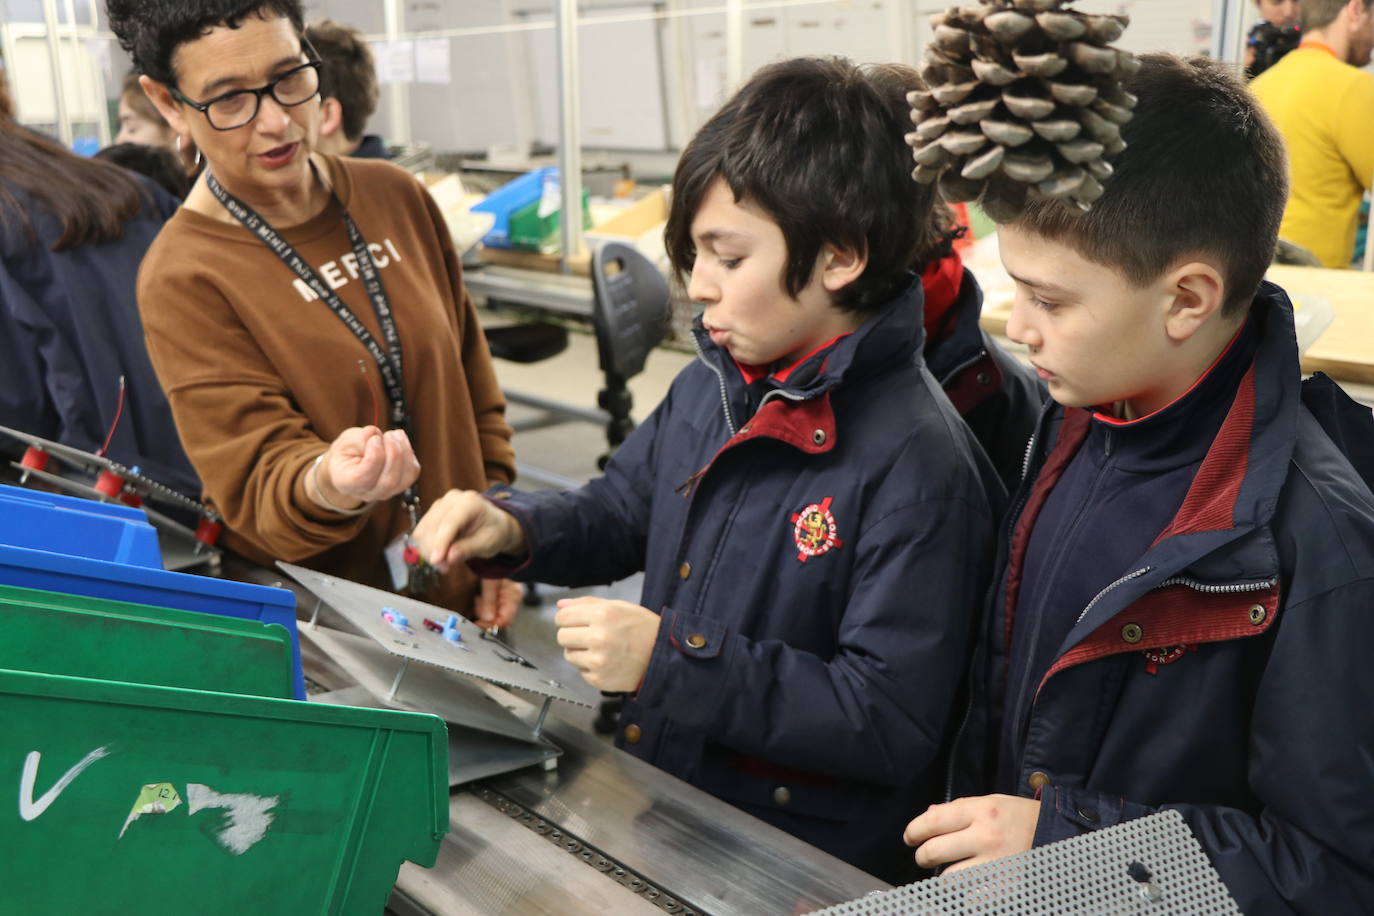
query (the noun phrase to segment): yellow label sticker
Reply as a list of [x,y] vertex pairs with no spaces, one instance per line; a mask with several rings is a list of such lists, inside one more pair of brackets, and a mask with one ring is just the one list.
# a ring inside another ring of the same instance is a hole
[[172,783],[145,784],[137,796],[119,835],[121,839],[129,825],[140,817],[146,815],[166,814],[181,805],[182,799]]

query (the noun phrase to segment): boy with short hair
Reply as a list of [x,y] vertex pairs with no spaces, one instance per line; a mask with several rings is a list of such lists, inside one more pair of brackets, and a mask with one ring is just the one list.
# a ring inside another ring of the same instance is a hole
[[1007,334],[1026,345],[1055,402],[1040,423],[1027,477],[1007,524],[1000,584],[974,660],[975,701],[954,748],[958,800],[926,810],[905,832],[922,866],[969,865],[1169,808],[1181,811],[1244,913],[1354,913],[1374,910],[1374,665],[1374,495],[1303,402],[1291,306],[1283,291],[1262,279],[1275,247],[1286,189],[1282,141],[1245,88],[1221,64],[1150,54],[1126,87],[1140,98],[1105,194],[1086,215],[1043,200],[999,231],[1003,261],[1018,286]]
[[[669,256],[705,310],[693,333],[701,358],[678,376],[665,400],[616,452],[602,477],[571,493],[450,493],[427,514],[414,533],[425,555],[440,564],[487,557],[479,571],[571,586],[608,582],[644,570],[643,606],[591,597],[560,602],[558,641],[589,683],[604,690],[632,691],[621,716],[616,745],[888,881],[910,879],[914,868],[898,837],[908,800],[934,797],[951,704],[962,680],[973,628],[990,569],[992,535],[1000,488],[971,434],[921,363],[921,286],[909,269],[927,228],[930,190],[911,182],[902,120],[858,67],[839,59],[798,59],[765,67],[702,128],[679,160],[667,230]],[[892,825],[889,836],[870,831],[874,821]]]
[[324,152],[357,158],[390,159],[390,153],[380,135],[366,133],[367,126],[378,105],[379,87],[373,54],[368,43],[357,29],[324,18],[306,26],[305,38],[320,59],[320,92],[322,116],[317,147]]

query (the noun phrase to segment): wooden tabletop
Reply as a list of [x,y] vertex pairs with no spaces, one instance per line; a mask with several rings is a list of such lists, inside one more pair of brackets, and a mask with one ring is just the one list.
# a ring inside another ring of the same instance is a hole
[[[1374,384],[1374,274],[1361,271],[1274,265],[1267,274],[1268,278],[1286,289],[1295,300],[1300,314],[1304,308],[1313,307],[1317,298],[1329,302],[1333,315],[1331,322],[1304,353],[1301,361],[1304,372],[1322,371],[1341,381]],[[990,275],[984,285],[987,293],[980,323],[990,334],[1004,335],[1010,310],[1011,286]],[[983,272],[977,271],[982,282]]]

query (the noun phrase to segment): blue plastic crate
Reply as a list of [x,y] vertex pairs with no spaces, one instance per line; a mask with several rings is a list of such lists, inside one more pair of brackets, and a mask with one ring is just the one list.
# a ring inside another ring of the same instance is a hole
[[4,544],[158,569],[162,569],[162,559],[156,533],[141,510],[117,503],[107,503],[9,486],[0,485],[0,544]]
[[0,584],[234,617],[284,626],[290,634],[295,699],[305,699],[294,594],[288,590],[112,562],[9,545],[0,545]]
[[545,176],[558,174],[557,167],[544,167],[528,172],[491,192],[481,201],[470,208],[471,212],[492,213],[495,217],[494,227],[481,239],[485,246],[498,248],[511,248],[510,219],[513,213],[541,198]]

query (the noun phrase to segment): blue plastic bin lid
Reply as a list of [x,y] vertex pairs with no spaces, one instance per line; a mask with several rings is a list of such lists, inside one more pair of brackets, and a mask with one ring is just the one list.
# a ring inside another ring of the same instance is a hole
[[141,510],[118,502],[100,502],[71,495],[48,492],[4,484],[0,484],[0,499],[18,500],[56,507],[62,507],[137,521],[146,521],[145,513]]
[[163,566],[156,530],[147,521],[143,512],[131,507],[32,491],[6,486],[0,489],[0,544],[4,544],[158,569]]
[[491,247],[509,247],[509,220],[513,213],[541,198],[546,176],[558,176],[558,167],[543,167],[526,173],[494,190],[482,200],[470,207],[470,212],[492,213],[496,217],[493,227],[482,239],[484,245]]
[[285,627],[291,635],[295,699],[305,699],[294,593],[289,590],[197,575],[129,565],[11,545],[0,545],[0,584],[184,610],[255,620]]

